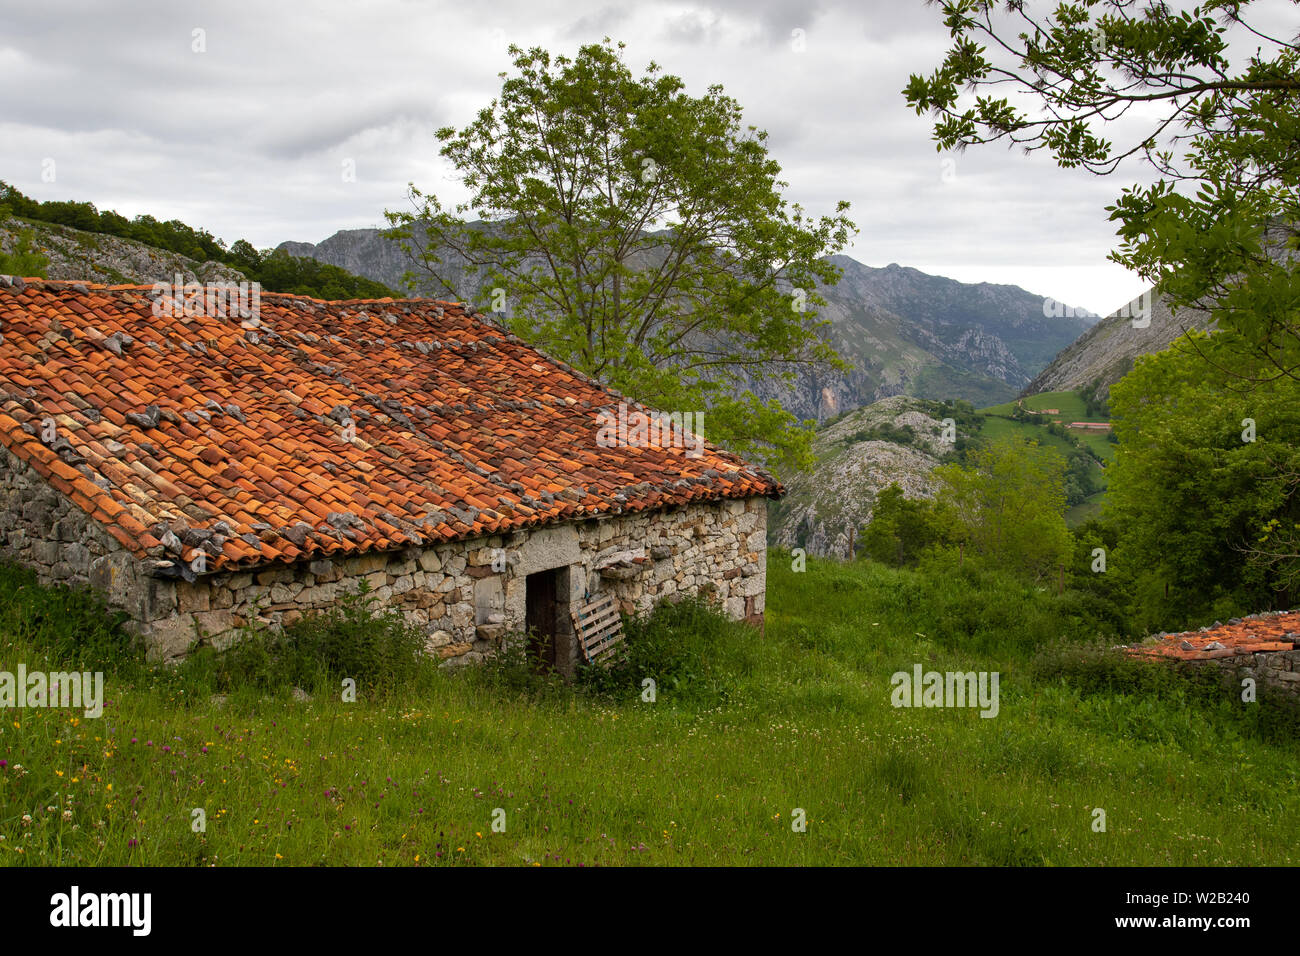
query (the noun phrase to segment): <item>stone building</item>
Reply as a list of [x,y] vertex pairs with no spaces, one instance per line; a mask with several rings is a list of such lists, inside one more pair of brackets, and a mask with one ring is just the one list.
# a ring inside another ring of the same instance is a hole
[[509,635],[532,629],[535,652],[569,673],[580,657],[571,612],[591,599],[608,594],[629,614],[676,595],[705,594],[734,618],[761,625],[764,610],[766,500],[784,492],[774,479],[690,431],[610,391],[458,304],[421,299],[330,302],[268,293],[236,307],[212,291],[0,278],[0,556],[34,567],[45,582],[90,583],[126,612],[155,659],[177,658],[201,640],[223,647],[251,623],[286,624],[328,607],[361,581],[428,633],[429,649],[452,664],[479,660]]

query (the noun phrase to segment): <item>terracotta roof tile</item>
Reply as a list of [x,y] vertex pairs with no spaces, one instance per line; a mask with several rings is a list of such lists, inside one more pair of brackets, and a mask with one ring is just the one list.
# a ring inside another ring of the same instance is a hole
[[[175,559],[162,542],[168,530],[217,529],[221,555],[209,556],[208,570],[428,543],[602,514],[642,511],[693,501],[783,494],[775,479],[707,442],[699,458],[673,447],[599,447],[597,413],[616,412],[622,397],[540,353],[456,303],[393,299],[334,302],[262,292],[258,333],[251,337],[236,318],[155,316],[152,287],[0,280],[0,443],[29,463],[140,558]],[[41,442],[41,422],[48,416],[59,428],[53,446]],[[342,439],[349,417],[356,427],[355,444]]]
[[1157,635],[1154,642],[1128,648],[1130,653],[1143,656],[1168,657],[1189,660],[1205,660],[1247,655],[1259,652],[1300,649],[1300,611],[1281,612],[1267,612],[1243,618],[1236,618],[1224,623],[1217,622],[1212,626],[1182,633]]

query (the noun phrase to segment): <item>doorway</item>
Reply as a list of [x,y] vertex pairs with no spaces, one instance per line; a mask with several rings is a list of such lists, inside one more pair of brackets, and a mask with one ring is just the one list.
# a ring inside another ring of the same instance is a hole
[[528,635],[528,656],[537,672],[549,672],[555,670],[557,664],[558,626],[558,598],[559,568],[526,575],[526,602],[525,625]]

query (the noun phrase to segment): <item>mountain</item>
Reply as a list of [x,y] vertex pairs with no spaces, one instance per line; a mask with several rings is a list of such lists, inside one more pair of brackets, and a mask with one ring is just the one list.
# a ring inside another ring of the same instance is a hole
[[[827,301],[818,316],[830,320],[831,342],[852,367],[848,372],[803,370],[791,386],[759,380],[748,384],[761,399],[777,398],[798,417],[819,420],[897,393],[937,399],[963,398],[979,406],[1011,400],[1056,353],[1084,333],[1096,319],[1066,307],[1063,317],[1044,316],[1044,297],[1013,286],[963,283],[894,264],[875,269],[843,255],[829,260],[844,271],[838,285],[818,289]],[[379,229],[341,230],[320,243],[284,242],[278,248],[294,256],[313,258],[393,286],[424,294],[449,295],[427,280],[411,287],[403,277],[412,264],[396,243],[383,237]],[[479,283],[454,253],[443,252],[455,297],[470,301],[479,299]]]
[[1077,340],[1064,349],[1031,381],[1022,394],[1026,396],[1040,393],[1084,389],[1098,382],[1096,393],[1099,398],[1108,397],[1110,387],[1130,370],[1138,356],[1163,351],[1190,329],[1207,330],[1212,322],[1209,312],[1187,309],[1172,313],[1166,300],[1148,291],[1093,326]]
[[809,471],[795,474],[786,481],[787,496],[769,505],[768,544],[788,548],[802,547],[811,555],[847,557],[851,536],[869,522],[878,492],[897,482],[908,498],[931,497],[934,491],[933,468],[952,453],[955,445],[941,441],[943,412],[938,404],[902,395],[889,397],[847,413],[819,429],[814,439],[815,466]]
[[184,282],[238,282],[246,279],[243,275],[222,263],[211,261],[201,263],[182,255],[121,237],[87,232],[62,225],[5,218],[0,220],[0,253],[13,254],[25,233],[29,237],[33,248],[48,259],[46,278],[90,281],[108,284],[147,284],[173,281],[178,273]]

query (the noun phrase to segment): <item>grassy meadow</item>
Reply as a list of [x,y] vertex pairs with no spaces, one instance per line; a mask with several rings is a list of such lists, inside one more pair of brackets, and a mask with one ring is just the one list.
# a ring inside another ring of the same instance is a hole
[[[1097,635],[1069,591],[1062,597],[969,568],[892,569],[814,561],[797,573],[788,554],[769,554],[767,627],[764,636],[688,603],[630,624],[626,662],[569,686],[532,677],[517,660],[454,675],[429,664],[374,666],[402,642],[391,620],[371,626],[356,703],[339,699],[351,641],[327,646],[323,628],[296,631],[293,640],[225,656],[203,651],[181,668],[154,670],[125,652],[123,635],[89,594],[38,589],[26,571],[0,567],[0,670],[104,667],[107,703],[99,720],[56,709],[3,710],[0,728],[0,861],[9,865],[829,865],[856,864],[1129,865],[1295,864],[1300,861],[1294,826],[1300,811],[1300,752],[1294,711],[1269,699],[1248,705],[1216,687],[1086,649]],[[988,720],[972,709],[893,708],[889,675],[919,663],[927,670],[998,671],[1000,712]],[[360,626],[356,618],[331,624],[335,636]],[[656,700],[643,700],[646,677],[656,680]]]
[[[1011,402],[980,409],[981,414],[987,416],[980,433],[983,438],[995,439],[1011,435],[1033,440],[1067,454],[1071,447],[1069,443],[1051,434],[1041,425],[1019,422],[1011,419],[1016,403]],[[1059,410],[1060,416],[1050,416],[1066,424],[1073,421],[1092,421],[1082,397],[1075,391],[1043,392],[1025,397],[1023,403],[1024,409],[1035,412],[1050,408]],[[1068,432],[1107,463],[1113,460],[1115,448],[1103,432],[1072,430]]]

